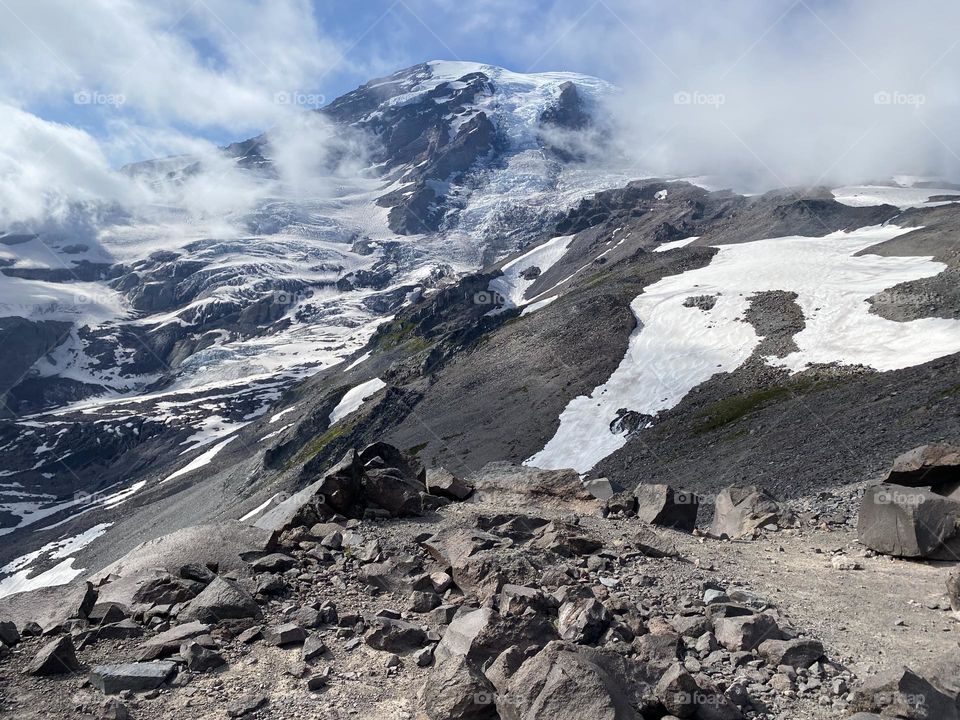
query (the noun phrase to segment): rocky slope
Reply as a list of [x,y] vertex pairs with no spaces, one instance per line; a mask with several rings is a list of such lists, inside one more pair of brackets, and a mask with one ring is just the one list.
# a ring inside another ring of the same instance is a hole
[[[943,568],[891,560],[857,544],[854,531],[863,490],[854,486],[783,504],[758,488],[730,488],[717,498],[711,525],[698,524],[698,505],[706,499],[662,485],[648,485],[633,495],[601,480],[584,487],[576,474],[495,463],[464,480],[382,443],[352,453],[300,494],[238,522],[192,527],[144,544],[91,578],[52,593],[41,590],[0,600],[0,707],[9,717],[290,717],[363,713],[386,718],[576,718],[585,711],[623,720],[669,719],[957,717],[956,652],[960,627],[952,617]],[[909,583],[913,600],[888,591],[892,583]]]
[[[320,159],[332,168],[362,156],[363,164],[328,197],[272,196],[238,222],[245,232],[222,238],[196,237],[169,216],[136,223],[108,218],[89,243],[28,232],[2,235],[2,367],[7,418],[0,421],[0,604],[10,615],[31,589],[54,599],[91,576],[102,599],[118,593],[127,619],[90,620],[88,608],[67,608],[79,668],[132,659],[132,642],[188,621],[211,625],[168,667],[158,687],[196,656],[197,672],[221,654],[229,669],[186,679],[183,693],[152,690],[133,713],[155,718],[193,706],[216,717],[255,664],[269,707],[304,713],[317,699],[301,695],[303,680],[360,709],[374,704],[386,715],[490,717],[491,703],[443,708],[450,698],[417,693],[430,672],[426,652],[451,622],[406,607],[426,600],[386,582],[372,595],[363,569],[409,554],[426,575],[452,571],[453,588],[432,592],[447,604],[540,618],[536,638],[491,669],[493,654],[437,668],[431,685],[492,695],[500,717],[537,717],[568,697],[510,689],[509,677],[532,662],[517,684],[538,689],[551,662],[577,671],[613,717],[705,714],[710,703],[671,707],[661,681],[750,717],[832,717],[861,705],[850,689],[901,653],[919,670],[925,642],[946,653],[956,628],[906,639],[846,637],[842,622],[823,622],[824,605],[797,581],[812,572],[826,593],[841,588],[847,565],[888,569],[853,543],[861,491],[909,447],[959,438],[960,330],[955,282],[960,205],[941,187],[788,188],[753,197],[677,179],[632,179],[605,158],[604,82],[565,73],[524,76],[477,64],[428,63],[371,82],[319,111],[343,140]],[[759,548],[668,533],[686,562],[647,547],[624,550],[658,518],[606,513],[588,491],[609,485],[642,496],[667,483],[703,497],[698,532],[710,533],[714,502],[737,505],[727,487],[757,486],[794,511],[756,525],[794,528]],[[816,629],[829,662],[775,663],[757,647],[716,652],[685,641],[660,665],[638,637],[673,633],[664,624],[683,618],[718,637],[707,594],[752,589],[759,597],[737,601],[774,620],[783,643]],[[179,613],[214,581],[196,563],[249,591],[270,629],[313,607],[336,668],[336,684],[299,664],[287,673],[290,652]],[[504,566],[492,595],[457,582],[454,561],[431,553],[423,535],[460,529],[491,534],[478,548]],[[426,639],[371,681],[366,650],[379,606],[409,611],[400,635]],[[225,154],[255,182],[277,189],[276,143],[268,134],[225,148]],[[381,442],[400,448],[352,462],[348,481],[305,514],[284,515],[322,484],[348,451]],[[418,466],[447,469],[479,486],[470,503],[446,505],[452,491],[427,493]],[[128,168],[132,176],[174,184],[203,171],[194,158],[176,158]],[[148,609],[133,601],[123,567],[167,567]],[[587,553],[557,553],[536,543],[547,528],[590,535]],[[928,596],[942,592],[943,577],[911,565],[893,572],[898,582],[919,582]],[[782,594],[755,564],[781,547],[786,555]],[[7,692],[19,713],[48,681],[16,679]],[[599,637],[564,636],[566,614],[604,627]],[[4,662],[25,665],[45,641],[28,635]],[[879,573],[856,594],[862,603],[883,595]],[[176,537],[175,568],[165,540],[148,553],[142,542]],[[635,692],[612,681],[623,672],[638,673]],[[896,621],[899,595],[874,611]],[[791,603],[803,614],[795,625],[779,614]],[[357,550],[327,536],[358,533]],[[101,700],[95,693],[81,702],[90,713]],[[543,578],[558,562],[567,578]],[[527,587],[503,597],[501,584]]]

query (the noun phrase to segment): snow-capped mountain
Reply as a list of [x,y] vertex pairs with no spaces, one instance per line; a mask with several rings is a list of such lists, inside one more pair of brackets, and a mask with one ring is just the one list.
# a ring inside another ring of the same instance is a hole
[[[256,203],[224,212],[222,234],[191,226],[182,207],[152,207],[147,215],[105,211],[89,242],[22,232],[0,237],[4,388],[9,417],[0,424],[0,530],[15,542],[1,558],[0,594],[63,581],[116,558],[141,540],[210,518],[251,518],[308,483],[351,448],[382,439],[465,475],[496,459],[576,471],[627,485],[659,478],[705,492],[735,480],[760,481],[785,493],[818,487],[848,469],[853,455],[864,478],[905,447],[960,433],[953,402],[960,379],[959,203],[951,186],[920,179],[836,189],[780,190],[752,197],[678,180],[636,180],[637,169],[618,167],[603,106],[613,87],[595,78],[566,73],[524,75],[473,63],[431,62],[372,81],[316,112],[327,139],[309,159],[323,180],[307,195],[286,170],[290,145],[271,132],[224,148],[221,159],[240,172]],[[127,167],[128,176],[153,187],[189,188],[212,170],[207,159],[174,158]]]
[[[319,110],[318,118],[336,139],[311,149],[323,181],[295,189],[276,171],[285,150],[270,133],[224,148],[223,159],[241,172],[258,197],[255,207],[224,211],[222,236],[209,236],[209,225],[192,224],[183,208],[164,206],[136,214],[105,208],[97,226],[76,234],[40,229],[0,236],[0,312],[5,348],[1,353],[5,422],[0,434],[5,459],[0,499],[0,527],[5,533],[90,504],[83,493],[100,491],[106,498],[131,486],[128,452],[153,443],[157,459],[177,465],[218,447],[244,425],[261,416],[297,380],[343,362],[367,343],[376,328],[402,307],[530,241],[563,210],[590,193],[628,180],[603,164],[581,162],[603,132],[602,98],[613,89],[601,80],[570,73],[523,75],[475,63],[431,62],[374,80]],[[216,171],[199,158],[183,157],[140,163],[124,171],[149,186],[191,187],[191,180]]]

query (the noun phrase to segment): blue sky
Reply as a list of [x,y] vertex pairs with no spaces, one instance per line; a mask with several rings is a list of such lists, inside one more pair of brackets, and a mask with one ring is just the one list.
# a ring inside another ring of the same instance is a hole
[[[623,90],[610,110],[624,142],[651,171],[685,174],[747,171],[768,186],[840,177],[864,180],[925,170],[955,177],[960,166],[960,126],[955,122],[960,104],[960,2],[949,0],[683,0],[283,0],[1,0],[0,5],[0,196],[16,196],[24,208],[54,183],[68,196],[115,197],[117,190],[112,170],[134,160],[196,153],[302,119],[304,113],[377,76],[429,59],[475,60],[521,71],[569,70],[606,78]],[[677,97],[714,98],[710,103],[678,103]]]

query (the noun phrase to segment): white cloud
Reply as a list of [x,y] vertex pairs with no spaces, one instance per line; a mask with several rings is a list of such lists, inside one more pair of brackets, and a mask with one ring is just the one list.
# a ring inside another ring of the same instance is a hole
[[139,198],[138,189],[113,170],[94,139],[82,130],[43,120],[18,108],[0,105],[0,230],[19,222],[50,217],[65,218],[71,213],[71,205],[79,203],[86,205],[108,202],[135,203]]
[[[72,102],[76,92],[123,98],[122,113],[155,125],[178,124],[202,128],[214,127],[239,132],[265,128],[290,110],[274,102],[278,92],[311,92],[341,60],[337,47],[320,34],[308,0],[168,0],[162,4],[140,0],[90,0],[80,3],[69,0],[6,0],[0,8],[0,94],[23,103],[42,101]],[[113,112],[112,104],[105,101],[102,108],[94,101],[88,110]]]

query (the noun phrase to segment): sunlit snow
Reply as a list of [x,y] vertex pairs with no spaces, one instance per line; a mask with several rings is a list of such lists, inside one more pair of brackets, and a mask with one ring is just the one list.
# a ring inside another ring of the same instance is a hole
[[[939,274],[946,266],[925,257],[858,256],[859,251],[907,232],[897,226],[871,227],[848,233],[838,232],[821,238],[787,237],[723,246],[708,266],[665,278],[647,288],[631,305],[639,323],[630,339],[626,356],[609,380],[587,396],[573,398],[561,415],[559,429],[543,449],[525,462],[529,465],[546,468],[573,468],[583,473],[626,444],[627,436],[611,432],[610,425],[621,408],[652,415],[676,405],[693,388],[717,373],[734,371],[752,354],[760,339],[744,317],[751,296],[761,291],[795,291],[807,325],[794,338],[799,350],[783,358],[767,358],[767,362],[799,372],[813,363],[861,364],[884,371],[914,366],[960,350],[960,321],[930,318],[898,323],[870,313],[867,298],[897,284]],[[686,297],[716,295],[716,305],[709,311],[683,306]]]

